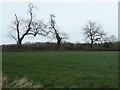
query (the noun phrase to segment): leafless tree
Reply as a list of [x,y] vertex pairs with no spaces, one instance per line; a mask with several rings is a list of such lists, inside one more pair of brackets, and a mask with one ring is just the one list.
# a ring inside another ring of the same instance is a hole
[[113,35],[108,36],[110,37],[106,36],[104,39],[104,42],[114,43],[117,42],[117,38]]
[[29,14],[29,19],[19,19],[16,13],[15,16],[14,26],[10,27],[15,30],[16,34],[17,35],[13,34],[15,35],[11,34],[12,38],[16,41],[18,46],[20,47],[22,44],[22,42],[25,37],[25,36],[30,35],[36,36],[37,34],[41,35],[46,36],[47,32],[46,34],[45,29],[46,28],[48,27],[41,21],[40,20],[38,21],[33,20],[33,10],[34,6],[31,4],[29,4],[29,10],[28,8]]
[[[33,7],[30,3],[29,6],[29,13],[30,17],[29,20],[25,21],[27,20],[22,20],[18,19],[18,17],[16,13],[15,15],[15,19],[14,26],[11,27],[16,31],[17,35],[17,38],[15,35],[11,35],[16,41],[18,45],[21,45],[23,40],[26,35],[28,35],[31,29],[31,25],[33,21],[33,15],[32,10],[33,12]],[[23,23],[23,21],[24,21],[24,22]]]
[[61,42],[63,39],[67,39],[68,38],[67,34],[63,32],[59,32],[59,30],[57,28],[55,19],[55,15],[51,14],[50,17],[49,27],[48,25],[49,29],[49,36],[52,40],[53,39],[57,40],[57,46],[60,47]]
[[85,37],[85,40],[89,40],[90,42],[90,47],[93,47],[93,44],[96,42],[101,42],[103,38],[104,35],[105,37],[105,33],[101,30],[100,24],[99,26],[96,22],[89,21],[85,26],[83,29]]

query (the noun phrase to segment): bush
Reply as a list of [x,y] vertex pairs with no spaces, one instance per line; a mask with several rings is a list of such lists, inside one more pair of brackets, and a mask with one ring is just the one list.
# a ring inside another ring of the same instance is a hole
[[[50,51],[59,50],[63,51],[67,50],[72,51],[117,51],[118,49],[118,43],[108,43],[98,44],[94,44],[92,48],[91,49],[90,44],[86,43],[82,43],[81,45],[81,43],[77,44],[71,43],[62,43],[60,48],[58,48],[56,43],[34,43],[30,44],[23,44],[20,49],[20,51]],[[2,45],[2,50],[5,51],[18,51],[17,46],[18,45]]]

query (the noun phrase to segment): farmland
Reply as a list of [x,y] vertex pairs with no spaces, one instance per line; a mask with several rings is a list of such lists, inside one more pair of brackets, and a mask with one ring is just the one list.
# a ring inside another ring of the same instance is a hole
[[3,52],[2,57],[2,65],[3,65],[2,69],[4,74],[8,76],[9,76],[10,81],[14,80],[17,77],[21,78],[21,77],[25,76],[31,80],[36,84],[39,84],[43,86],[44,87],[51,87],[55,88],[57,87],[62,88],[66,87],[71,88],[97,88],[102,87],[100,88],[108,87],[106,88],[113,87],[118,87],[118,52],[112,51],[66,51],[45,51],[41,52]]

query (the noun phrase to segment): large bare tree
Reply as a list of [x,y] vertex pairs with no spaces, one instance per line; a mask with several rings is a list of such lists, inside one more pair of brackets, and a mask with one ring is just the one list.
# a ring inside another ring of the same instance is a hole
[[84,27],[83,29],[85,37],[85,40],[89,40],[90,42],[90,47],[93,47],[93,44],[96,42],[101,42],[103,38],[105,35],[105,33],[101,30],[101,26],[99,25],[95,22],[89,21]]
[[52,39],[58,40],[57,41],[57,46],[60,47],[61,42],[63,39],[67,39],[68,37],[66,33],[62,32],[59,31],[56,25],[55,16],[56,15],[51,14],[50,17],[50,21],[48,26],[49,28],[49,35],[48,36]]
[[23,40],[26,35],[28,35],[31,29],[31,27],[33,20],[33,11],[32,13],[33,9],[33,7],[30,3],[29,6],[29,10],[28,8],[29,12],[29,20],[23,20],[18,18],[17,14],[15,14],[15,17],[14,26],[11,27],[16,31],[17,36],[16,38],[16,35],[11,35],[16,41],[18,45],[21,45]]
[[30,35],[36,36],[37,34],[45,36],[47,35],[47,32],[44,30],[48,27],[40,20],[36,21],[32,18],[34,18],[33,13],[34,6],[31,4],[29,4],[29,9],[28,7],[29,15],[29,19],[19,19],[16,13],[15,16],[14,26],[10,27],[15,30],[16,34],[17,35],[13,34],[15,35],[11,34],[11,35],[15,40],[16,41],[18,46],[20,47],[22,44],[22,42],[25,37],[25,36]]

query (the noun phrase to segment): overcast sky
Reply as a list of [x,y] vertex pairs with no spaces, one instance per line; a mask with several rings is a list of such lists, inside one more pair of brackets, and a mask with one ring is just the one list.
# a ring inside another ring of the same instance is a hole
[[[36,2],[38,3],[33,3],[36,7],[35,11],[34,12],[35,18],[41,19],[45,22],[48,22],[49,20],[49,15],[51,14],[55,14],[56,18],[57,25],[60,31],[63,31],[68,34],[69,38],[67,41],[72,42],[84,42],[84,38],[82,34],[82,27],[90,20],[94,21],[100,24],[102,24],[103,28],[102,28],[107,34],[108,35],[114,34],[117,38],[118,36],[118,3],[116,2],[77,2],[56,2]],[[16,43],[13,39],[9,37],[9,33],[11,30],[10,26],[12,25],[12,21],[14,20],[14,14],[16,13],[18,16],[19,17],[27,18],[28,14],[27,10],[28,8],[28,3],[26,2],[21,3],[9,2],[5,2],[7,3],[2,3],[2,12],[0,12],[2,22],[0,25],[2,24],[2,29],[1,27],[2,33],[2,40],[0,40],[0,44],[12,44]],[[30,37],[25,37],[24,41],[22,42],[44,42],[48,41],[48,42],[52,41],[50,39],[39,36],[38,36],[34,38],[32,36]]]

